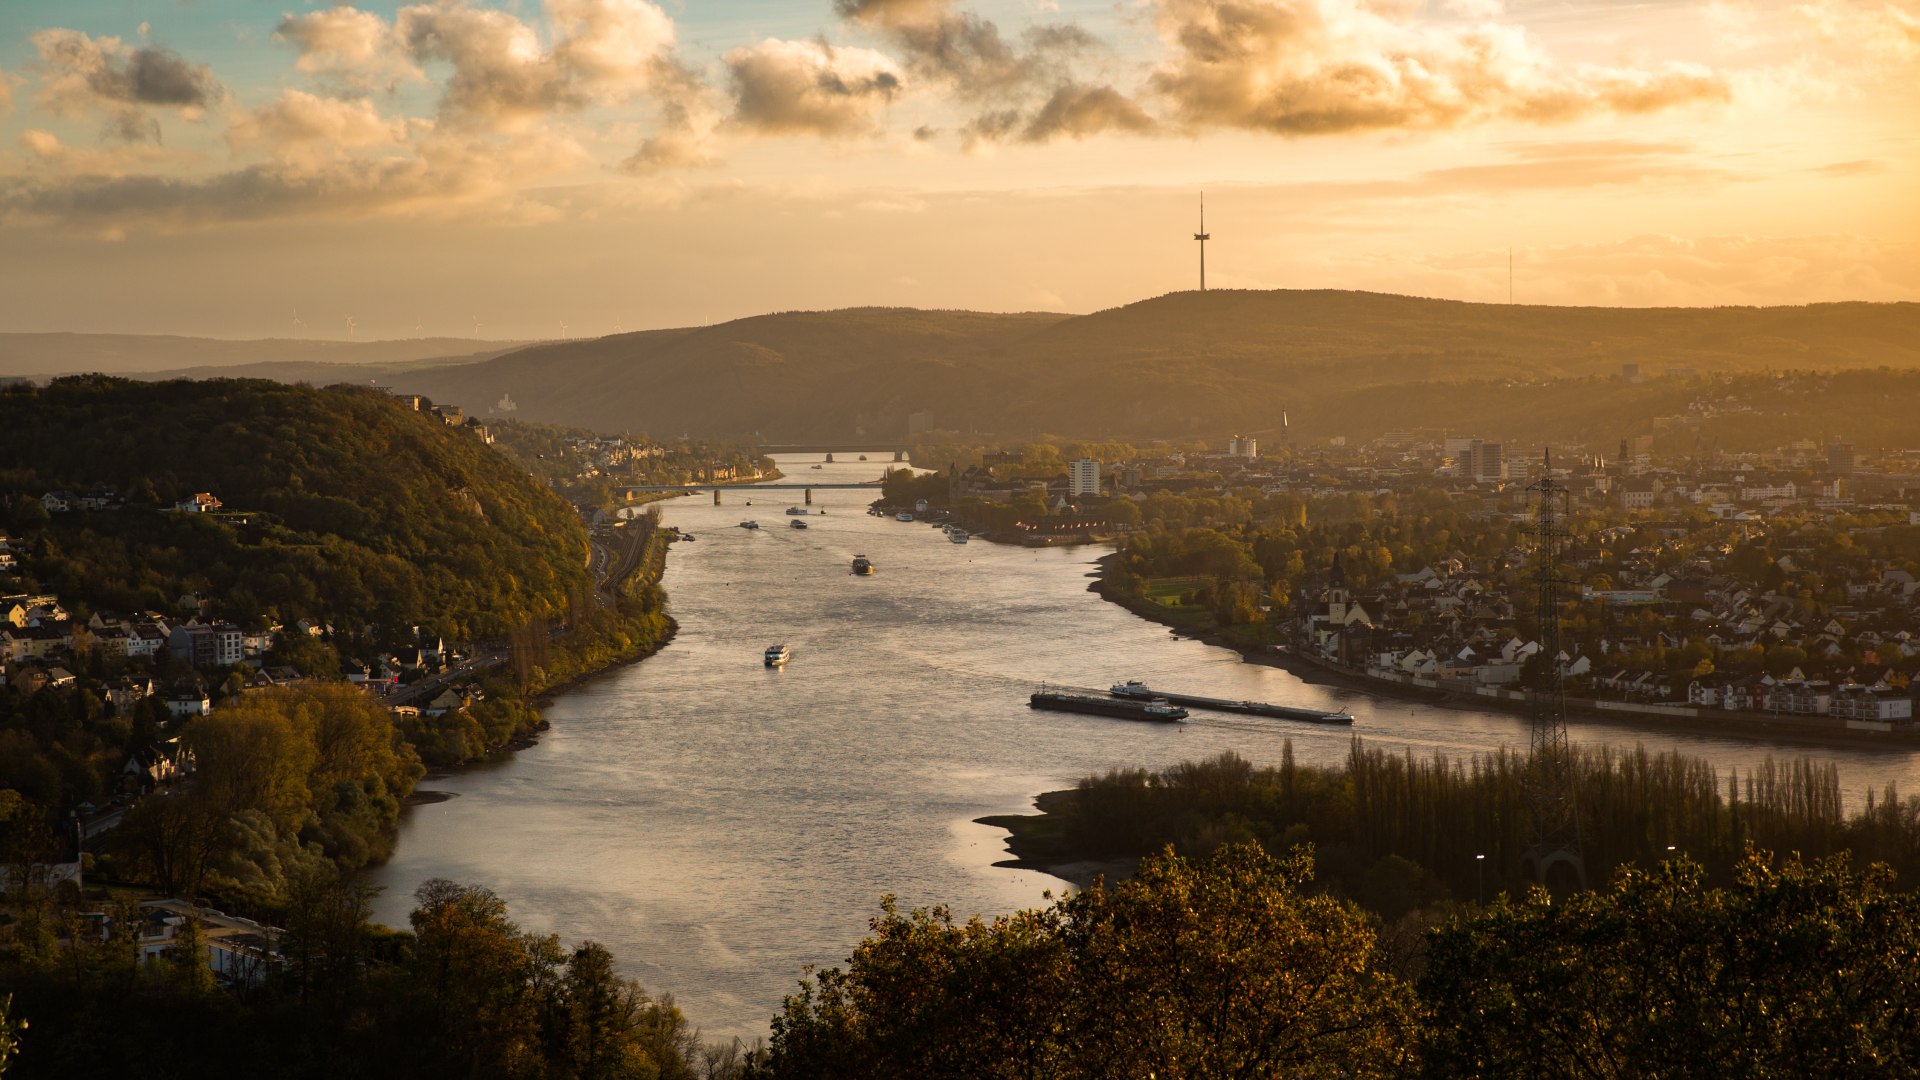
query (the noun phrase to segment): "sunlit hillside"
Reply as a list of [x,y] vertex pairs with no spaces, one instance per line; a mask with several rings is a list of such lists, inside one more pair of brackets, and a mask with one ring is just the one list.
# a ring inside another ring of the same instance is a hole
[[[941,428],[1012,434],[1036,431],[1142,437],[1275,429],[1287,410],[1299,436],[1363,433],[1377,416],[1415,412],[1397,423],[1419,422],[1421,403],[1459,397],[1470,405],[1505,397],[1510,384],[1618,377],[1632,363],[1651,382],[1730,374],[1920,367],[1920,305],[1855,303],[1784,308],[1646,309],[1511,307],[1337,291],[1178,293],[1084,316],[873,309],[767,315],[714,326],[539,346],[473,365],[447,367],[398,378],[404,386],[481,410],[510,395],[521,418],[562,421],[606,429],[705,434],[759,434],[771,441],[901,435],[914,412]],[[1668,408],[1636,386],[1612,406]],[[1574,393],[1558,423],[1579,422],[1592,389]],[[1489,419],[1520,433],[1530,422],[1523,412]]]

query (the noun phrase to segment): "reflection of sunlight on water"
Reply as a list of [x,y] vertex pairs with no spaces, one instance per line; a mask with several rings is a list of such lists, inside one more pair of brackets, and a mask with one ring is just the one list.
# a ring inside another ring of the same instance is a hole
[[[1289,740],[1302,763],[1338,764],[1356,733],[1376,745],[1461,756],[1526,743],[1526,721],[1516,716],[1429,707],[1312,685],[1143,621],[1086,591],[1094,550],[1027,550],[988,544],[950,545],[937,529],[865,515],[872,491],[819,490],[809,530],[739,530],[745,495],[659,502],[664,520],[700,537],[672,549],[665,583],[680,634],[660,655],[568,692],[547,711],[555,726],[539,745],[502,764],[437,779],[431,785],[466,797],[408,810],[396,859],[370,876],[390,889],[377,906],[381,919],[403,926],[413,888],[436,874],[494,887],[528,928],[602,941],[651,992],[670,992],[709,1036],[760,1034],[805,965],[842,963],[887,892],[908,906],[949,903],[957,919],[1035,905],[1060,879],[1003,866],[1005,833],[972,822],[983,815],[1030,812],[1032,796],[1113,767],[1160,767],[1229,750],[1271,764]],[[1100,688],[1130,677],[1195,694],[1351,709],[1358,721],[1352,730],[1200,712],[1183,728],[1029,710],[1026,695],[1040,682]],[[1677,737],[1577,723],[1575,740],[1682,749],[1747,770],[1770,748],[1727,738]],[[1915,755],[1814,750],[1838,764],[1850,797],[1893,778],[1913,788]],[[845,481],[876,477],[887,461],[787,469],[788,475]],[[765,526],[801,493],[777,492],[754,501]],[[760,655],[776,639],[795,649],[787,669],[769,673]],[[848,573],[853,553],[870,555],[881,569],[870,579]]]

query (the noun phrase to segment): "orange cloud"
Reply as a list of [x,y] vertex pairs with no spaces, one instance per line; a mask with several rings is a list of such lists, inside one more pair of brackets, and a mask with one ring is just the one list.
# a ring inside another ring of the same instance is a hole
[[1602,112],[1641,113],[1697,102],[1725,102],[1730,94],[1724,77],[1699,66],[1670,64],[1650,69],[1558,64],[1520,27],[1489,22],[1446,28],[1414,22],[1412,11],[1348,0],[1154,0],[1155,26],[1172,55],[1155,69],[1150,81],[1190,127],[1233,127],[1297,136],[1385,129],[1439,130],[1502,118],[1541,123],[1563,122]]
[[401,52],[391,26],[379,16],[344,4],[332,8],[298,15],[284,14],[273,35],[274,40],[292,45],[297,51],[296,69],[309,75],[335,80],[358,89],[392,88],[400,81],[422,79],[424,74]]
[[898,95],[903,85],[901,74],[888,58],[872,49],[836,48],[820,41],[788,41],[769,39],[749,47],[736,48],[724,57],[734,88],[733,122],[746,129],[767,134],[862,135],[878,131],[878,112]]

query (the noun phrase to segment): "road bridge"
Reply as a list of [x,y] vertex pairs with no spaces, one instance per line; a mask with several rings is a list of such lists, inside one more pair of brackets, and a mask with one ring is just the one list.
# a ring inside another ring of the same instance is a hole
[[765,455],[793,454],[893,454],[896,461],[904,460],[910,448],[904,443],[866,443],[844,442],[840,443],[801,444],[763,444],[756,447],[759,453]]
[[750,496],[756,492],[802,492],[804,503],[811,506],[815,490],[845,490],[878,491],[883,487],[879,480],[865,483],[776,483],[745,485],[651,486],[636,486],[619,489],[628,493],[628,498],[637,493],[678,493],[690,495],[711,490],[714,505],[720,505],[723,491]]
[[619,490],[636,493],[681,492],[695,494],[707,491],[728,492],[823,490],[875,490],[882,486],[880,481],[857,483],[776,483],[745,485],[692,485],[636,486],[623,487]]

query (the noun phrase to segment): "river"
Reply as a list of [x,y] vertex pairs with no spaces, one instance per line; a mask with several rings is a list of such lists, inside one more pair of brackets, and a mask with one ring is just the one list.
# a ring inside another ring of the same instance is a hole
[[[868,490],[819,491],[803,532],[782,513],[799,492],[728,492],[719,508],[703,495],[661,503],[664,520],[698,537],[673,547],[664,583],[680,633],[658,656],[592,681],[552,702],[549,734],[509,759],[426,782],[456,797],[405,811],[395,858],[374,872],[380,920],[403,927],[415,887],[433,876],[486,885],[502,895],[523,928],[604,943],[651,992],[671,992],[708,1037],[759,1036],[806,966],[842,963],[887,892],[911,906],[946,903],[960,916],[1035,906],[1059,879],[991,865],[1004,857],[1004,832],[970,823],[980,815],[1030,811],[1032,796],[1112,767],[1161,767],[1231,749],[1259,764],[1275,762],[1288,738],[1302,763],[1338,763],[1352,734],[1385,746],[1472,753],[1527,743],[1526,721],[1510,714],[1433,708],[1306,684],[1285,672],[1170,633],[1086,591],[1098,548],[1028,550],[977,542],[954,546],[936,528],[867,516]],[[1128,677],[1187,692],[1350,709],[1353,729],[1198,713],[1183,727],[1029,711],[1026,694],[1044,682],[1099,688]],[[1780,748],[1732,738],[1664,736],[1606,724],[1578,723],[1574,741],[1685,750],[1743,770]],[[1837,763],[1850,801],[1891,780],[1920,787],[1920,753],[1791,747]],[[818,457],[781,458],[789,479],[852,482],[877,477],[886,454],[811,470]],[[784,640],[794,652],[785,670],[762,666],[764,647]],[[871,578],[849,574],[856,553],[877,563]]]

